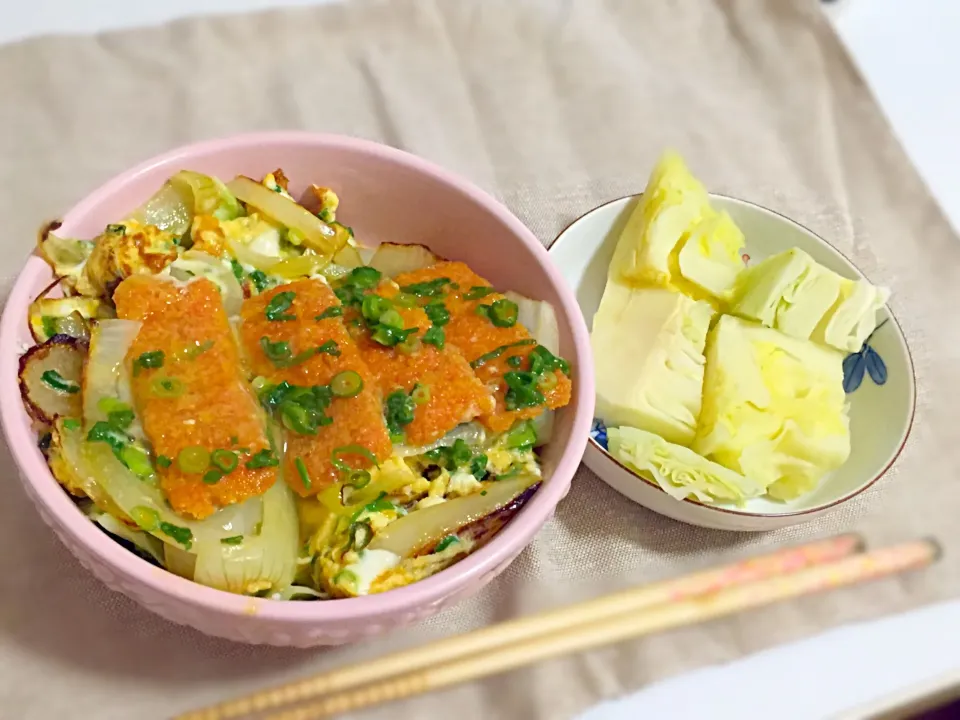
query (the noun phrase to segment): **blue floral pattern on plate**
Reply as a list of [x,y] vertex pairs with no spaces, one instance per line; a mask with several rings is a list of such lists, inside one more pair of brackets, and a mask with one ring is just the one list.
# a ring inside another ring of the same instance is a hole
[[609,451],[608,443],[607,430],[606,426],[602,420],[595,418],[590,431],[590,436],[605,450]]
[[843,387],[846,393],[852,393],[860,387],[865,375],[867,373],[876,385],[881,386],[886,383],[888,376],[886,365],[881,357],[869,343],[875,333],[887,323],[887,319],[874,330],[867,339],[859,352],[850,354],[843,360]]

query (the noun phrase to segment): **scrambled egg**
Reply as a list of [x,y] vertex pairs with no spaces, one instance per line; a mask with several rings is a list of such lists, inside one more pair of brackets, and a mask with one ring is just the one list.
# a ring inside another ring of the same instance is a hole
[[178,252],[177,240],[170,232],[163,231],[152,225],[141,225],[133,220],[121,225],[109,225],[94,243],[93,248],[76,281],[76,289],[79,294],[90,297],[109,297],[114,289],[123,279],[138,274],[156,274],[177,258]]

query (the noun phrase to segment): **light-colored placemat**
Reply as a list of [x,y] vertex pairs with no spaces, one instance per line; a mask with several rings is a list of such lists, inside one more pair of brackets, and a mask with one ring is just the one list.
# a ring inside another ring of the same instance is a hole
[[[954,419],[960,400],[958,377],[960,248],[813,0],[621,0],[398,0],[206,20],[90,38],[36,40],[0,50],[0,247],[4,292],[28,253],[39,221],[57,215],[101,181],[146,156],[187,141],[254,129],[301,128],[367,136],[413,151],[470,177],[505,201],[546,244],[573,218],[603,201],[639,190],[662,147],[676,146],[712,189],[755,200],[796,218],[829,239],[875,280],[894,288],[893,306],[909,337],[920,387],[914,436],[893,472],[869,491],[814,525],[763,535],[727,534],[682,526],[630,504],[582,468],[571,493],[528,551],[483,594],[414,629],[354,647],[317,652],[235,646],[168,624],[99,585],[48,532],[8,469],[0,513],[0,715],[26,720],[54,718],[151,719],[348,661],[788,542],[857,527],[876,543],[930,533],[960,551],[958,456]],[[960,591],[956,562],[946,562],[925,573],[561,661],[363,715],[369,717],[461,718],[566,718],[598,700],[693,666],[731,658],[842,622],[899,610]]]

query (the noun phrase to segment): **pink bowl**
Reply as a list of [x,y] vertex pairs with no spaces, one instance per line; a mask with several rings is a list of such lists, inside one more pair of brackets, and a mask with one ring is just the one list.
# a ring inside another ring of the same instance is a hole
[[503,206],[470,183],[419,158],[393,148],[353,138],[293,132],[257,133],[195,144],[158,156],[108,181],[68,212],[58,233],[88,239],[144,201],[174,172],[187,168],[227,178],[240,174],[258,177],[280,166],[292,180],[295,193],[310,181],[334,187],[342,199],[340,217],[366,245],[383,241],[426,244],[442,256],[463,260],[498,286],[553,303],[558,314],[562,355],[573,360],[575,387],[573,402],[558,414],[554,437],[543,453],[546,482],[522,511],[488,546],[430,579],[380,595],[327,602],[282,602],[234,595],[190,582],[149,564],[114,542],[86,519],[48,471],[19,398],[16,376],[20,349],[31,342],[26,322],[28,303],[53,279],[49,268],[39,257],[31,257],[13,287],[0,324],[0,416],[23,484],[45,521],[86,568],[107,584],[165,618],[210,634],[248,643],[306,647],[354,641],[418,621],[475,592],[493,579],[527,546],[567,492],[586,445],[594,407],[593,370],[586,327],[575,298],[537,239]]

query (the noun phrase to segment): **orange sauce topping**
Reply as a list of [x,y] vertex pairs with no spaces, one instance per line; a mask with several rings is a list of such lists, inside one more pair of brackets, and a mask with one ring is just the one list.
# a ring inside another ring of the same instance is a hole
[[[392,447],[384,424],[379,394],[374,377],[339,317],[316,319],[325,309],[340,304],[331,289],[320,280],[304,279],[276,287],[245,301],[241,311],[241,340],[254,375],[264,376],[271,385],[286,381],[292,385],[310,387],[329,384],[334,375],[349,370],[359,373],[364,385],[358,395],[348,398],[334,398],[326,412],[333,423],[319,427],[316,435],[302,435],[292,431],[286,432],[285,479],[300,496],[314,495],[339,479],[341,474],[332,463],[334,449],[359,444],[382,462],[392,454]],[[288,342],[294,355],[331,341],[336,342],[340,355],[317,353],[306,360],[288,367],[278,367],[266,354],[260,342],[265,336],[271,342]],[[287,312],[296,319],[280,321],[267,319],[266,309],[271,300],[282,291],[296,294]],[[361,454],[338,455],[355,470],[368,467],[370,463]],[[300,458],[309,477],[309,488],[303,483],[295,461]]]
[[[167,468],[158,468],[161,486],[175,512],[198,519],[209,516],[219,507],[237,503],[266,491],[276,479],[276,468],[246,469],[245,462],[256,452],[268,447],[263,415],[246,384],[235,340],[217,288],[210,280],[198,279],[183,286],[160,277],[140,275],[123,280],[114,293],[118,317],[144,323],[126,356],[136,410],[157,456],[164,455],[174,462]],[[200,446],[211,452],[218,449],[237,451],[239,465],[213,485],[204,483],[202,474],[184,473],[178,467],[177,456],[184,448]],[[143,353],[163,352],[162,368],[139,367],[136,361]],[[163,379],[170,379],[182,392],[172,397],[156,390]]]
[[[489,319],[477,312],[478,306],[490,304],[505,297],[495,291],[476,299],[465,299],[473,288],[491,288],[490,283],[461,262],[441,262],[430,267],[399,275],[394,279],[400,287],[445,278],[460,287],[448,290],[444,302],[450,314],[450,322],[444,327],[447,343],[457,348],[467,361],[472,362],[484,355],[505,345],[532,339],[529,332],[519,323],[507,328],[495,326]],[[508,357],[519,356],[522,361],[522,369],[527,367],[527,359],[535,345],[528,344],[506,350],[498,358],[484,363],[475,369],[477,377],[493,392],[496,399],[495,409],[482,415],[480,419],[487,428],[496,433],[507,431],[516,421],[536,417],[544,410],[541,406],[510,411],[506,409],[505,396],[508,389],[503,377],[506,372],[515,369],[508,364]],[[556,385],[544,392],[547,408],[554,409],[565,406],[570,401],[572,384],[568,376],[558,371]]]

